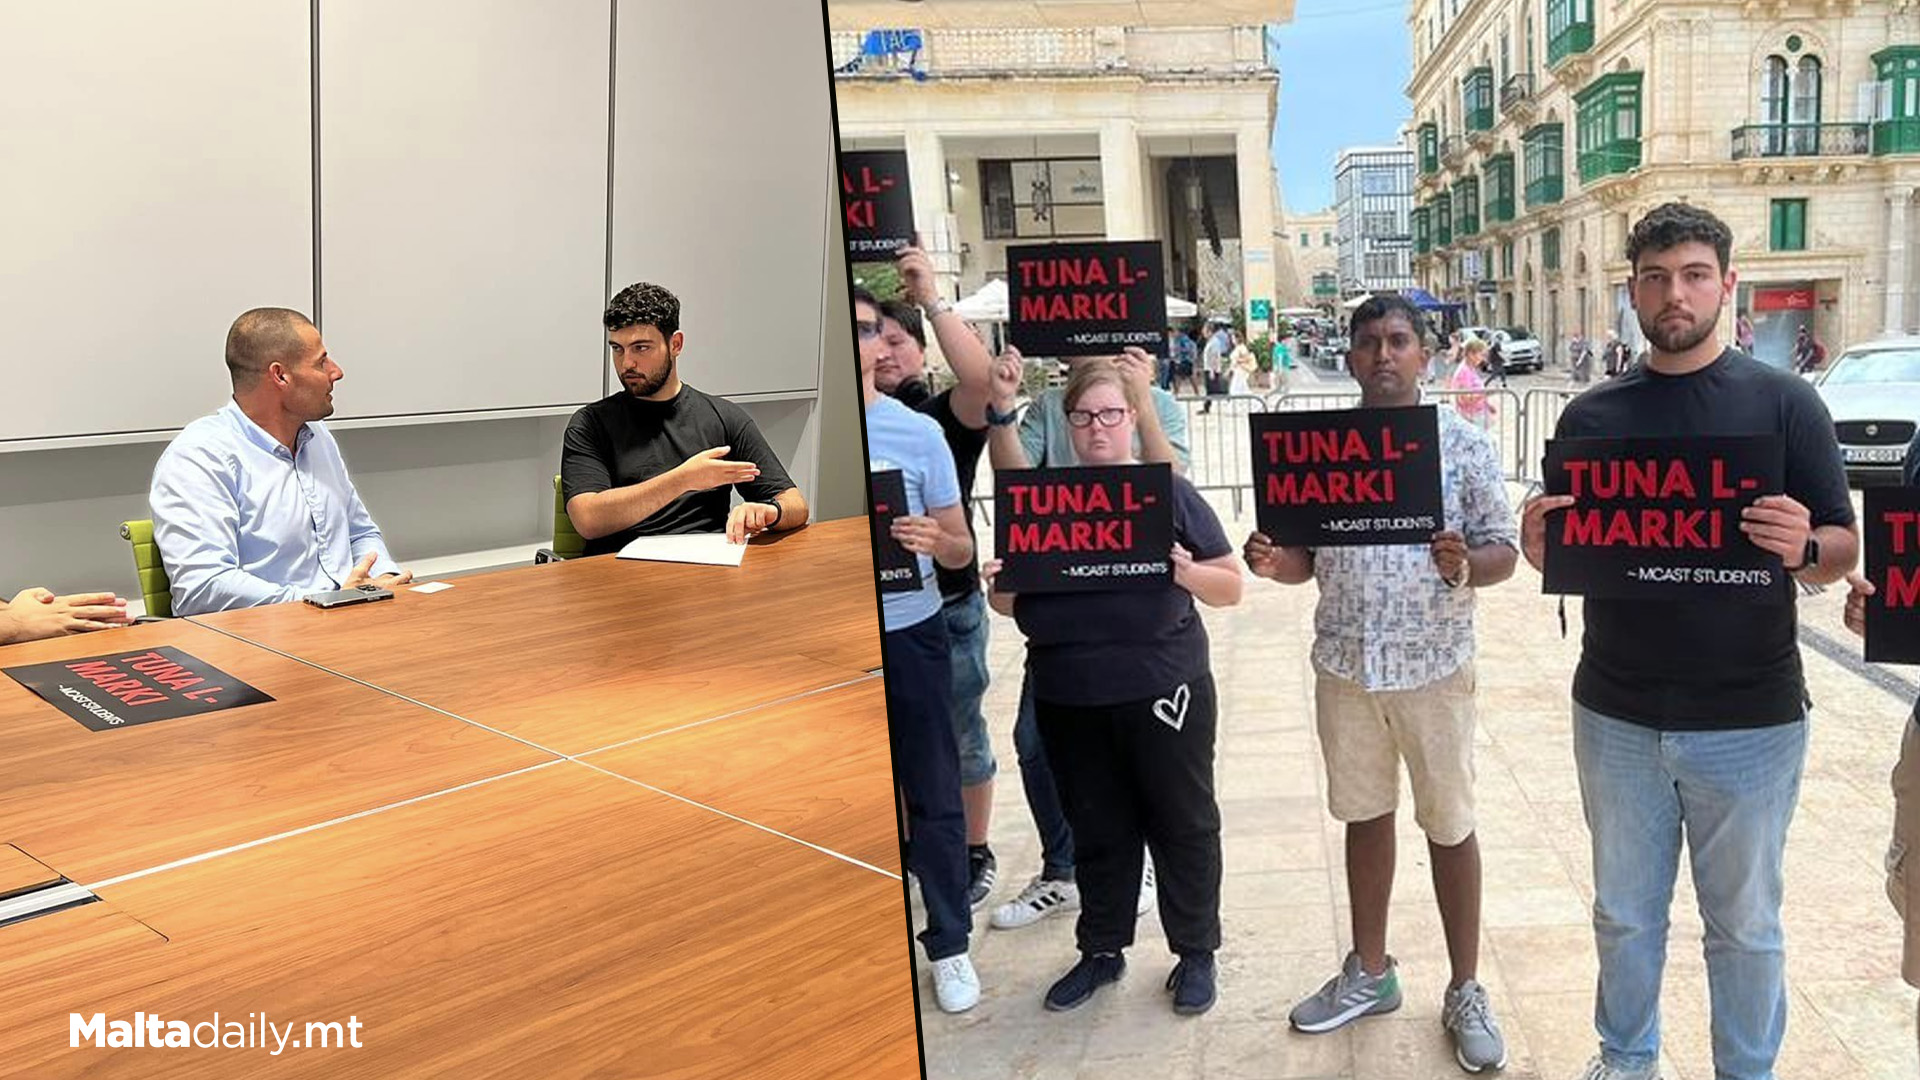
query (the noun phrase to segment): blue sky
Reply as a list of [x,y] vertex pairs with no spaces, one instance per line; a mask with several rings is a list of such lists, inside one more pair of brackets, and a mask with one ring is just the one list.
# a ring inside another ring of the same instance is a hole
[[1333,167],[1338,150],[1348,146],[1394,144],[1411,107],[1403,92],[1411,72],[1411,40],[1406,21],[1409,4],[1403,0],[1296,0],[1294,20],[1270,32],[1270,44],[1281,78],[1274,156],[1287,211],[1308,212],[1330,207],[1333,194]]

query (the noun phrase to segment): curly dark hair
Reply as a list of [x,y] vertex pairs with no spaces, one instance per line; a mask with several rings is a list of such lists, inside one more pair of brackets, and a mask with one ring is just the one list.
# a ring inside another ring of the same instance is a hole
[[623,288],[611,300],[603,316],[603,324],[608,331],[615,331],[638,325],[651,325],[658,329],[663,339],[669,338],[679,330],[680,302],[672,293],[663,287],[641,281]]
[[1652,209],[1633,226],[1627,240],[1626,255],[1635,271],[1641,253],[1667,251],[1683,243],[1699,242],[1714,248],[1722,274],[1730,265],[1733,237],[1730,228],[1714,214],[1703,208],[1680,202],[1670,202]]

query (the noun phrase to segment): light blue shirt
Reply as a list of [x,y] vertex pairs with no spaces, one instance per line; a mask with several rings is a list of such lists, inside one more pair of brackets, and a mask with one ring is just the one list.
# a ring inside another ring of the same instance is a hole
[[[938,422],[884,395],[865,411],[870,472],[899,469],[903,476],[910,515],[960,505],[961,497],[952,454]],[[906,629],[940,613],[942,603],[930,556],[918,555],[922,586],[915,592],[882,592],[883,625],[887,633]]]
[[398,571],[377,528],[353,487],[335,439],[321,422],[310,422],[300,430],[292,454],[231,401],[222,409],[187,426],[165,450],[154,467],[149,499],[155,538],[169,579],[174,613],[182,616],[296,600],[309,593],[339,588],[360,556],[375,552],[374,575]]
[[[1065,411],[1063,386],[1045,390],[1034,398],[1023,417],[1019,433],[1029,464],[1034,468],[1071,466],[1078,464]],[[1150,390],[1161,426],[1175,453],[1177,470],[1185,470],[1189,463],[1187,420],[1184,408],[1171,393],[1153,386]],[[1134,450],[1137,456],[1142,447],[1137,432],[1134,439]]]

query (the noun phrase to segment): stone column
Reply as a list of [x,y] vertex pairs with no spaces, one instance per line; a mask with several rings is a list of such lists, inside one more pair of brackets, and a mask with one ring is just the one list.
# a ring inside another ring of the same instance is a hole
[[1887,214],[1887,252],[1884,279],[1884,295],[1883,334],[1897,334],[1903,332],[1905,324],[1905,304],[1908,287],[1908,204],[1912,193],[1902,188],[1886,196]]
[[1243,268],[1243,310],[1247,317],[1247,331],[1250,338],[1272,329],[1270,320],[1253,320],[1250,301],[1256,299],[1275,300],[1274,233],[1274,169],[1269,150],[1270,130],[1261,124],[1244,124],[1237,131],[1235,152]]
[[959,270],[959,237],[946,235],[946,219],[950,212],[947,163],[942,139],[937,130],[924,124],[907,128],[904,138],[912,193],[915,229],[919,232],[922,245],[931,253],[942,295],[956,297],[955,284]]
[[1143,159],[1137,126],[1129,117],[1104,120],[1099,129],[1101,180],[1105,195],[1105,237],[1110,240],[1151,239]]

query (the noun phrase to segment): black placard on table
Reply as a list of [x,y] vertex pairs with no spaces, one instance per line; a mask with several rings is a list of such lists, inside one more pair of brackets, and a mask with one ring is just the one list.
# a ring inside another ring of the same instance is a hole
[[893,520],[910,514],[903,472],[897,469],[870,472],[869,477],[872,512],[870,519],[872,525],[876,574],[881,592],[911,592],[923,586],[918,557],[890,534]]
[[4,673],[89,729],[103,731],[274,701],[271,696],[174,647],[162,647],[132,652],[107,654],[74,660],[5,668]]
[[844,238],[849,256],[855,260],[891,258],[899,248],[914,243],[913,214],[906,152],[883,150],[877,151],[846,151],[839,155]]
[[1545,592],[1625,599],[1705,599],[1770,603],[1791,602],[1792,593],[1780,558],[1752,543],[1740,528],[1742,510],[1762,496],[1783,491],[1785,450],[1778,436],[1554,439],[1547,442],[1545,492],[1574,495],[1576,505],[1546,515]]
[[1172,579],[1172,482],[1170,465],[1097,466],[996,471],[996,552],[1003,564],[994,588],[1010,592],[1058,592],[1164,588]]
[[1430,406],[1249,414],[1257,528],[1279,546],[1348,546],[1428,542],[1444,525],[1437,412]]
[[1167,355],[1167,319],[1162,250],[1157,241],[1118,241],[1014,246],[1007,248],[1009,337],[1013,345],[1029,356],[1063,357],[1119,354],[1125,346],[1137,346],[1158,357]]
[[1875,662],[1920,663],[1920,489],[1904,487],[1876,487],[1863,490],[1863,522],[1866,575],[1877,590],[1866,602],[1866,660]]

